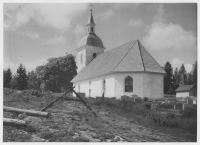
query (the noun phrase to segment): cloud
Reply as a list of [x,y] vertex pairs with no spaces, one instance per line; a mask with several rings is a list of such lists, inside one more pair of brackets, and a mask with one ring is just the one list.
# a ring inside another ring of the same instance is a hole
[[81,40],[86,32],[85,33],[85,28],[84,27],[80,25],[76,25],[74,32],[76,39],[76,43],[79,48],[79,44]]
[[110,9],[110,10],[104,12],[99,14],[95,17],[100,18],[102,18],[100,19],[106,20],[110,18],[110,17],[114,15],[114,11]]
[[171,63],[174,69],[175,68],[177,67],[178,68],[180,68],[180,67],[184,62],[178,58],[173,58],[171,61]]
[[192,66],[193,68],[192,64],[185,64],[185,68],[188,73],[192,71]]
[[179,24],[167,24],[160,22],[156,22],[147,28],[147,35],[142,38],[143,44],[150,49],[158,50],[174,48],[175,49],[185,49],[183,48],[191,49],[195,47],[196,47],[196,37],[195,37],[193,32],[184,30]]
[[65,41],[64,37],[60,36],[59,37],[55,36],[57,37],[51,38],[49,39],[46,44],[64,44],[65,42]]
[[30,38],[34,39],[38,39],[39,38],[39,34],[31,32],[22,32],[21,34]]
[[79,36],[85,34],[85,28],[82,26],[78,24],[79,25],[76,25],[74,32],[76,36]]
[[164,13],[165,15],[165,10],[163,4],[159,4],[156,10],[156,15],[152,18],[156,21],[163,22],[165,22]]
[[188,63],[184,63],[184,61],[183,61],[178,58],[173,58],[171,61],[171,63],[175,71],[176,66],[178,69],[180,68],[183,63],[185,67],[185,68],[187,72],[191,72],[192,68],[192,64]]
[[142,25],[143,23],[144,22],[140,19],[133,19],[128,22],[128,26],[138,27]]
[[40,25],[46,27],[52,27],[61,30],[68,30],[68,29],[71,25],[72,20],[86,10],[88,6],[89,5],[85,3],[81,4],[50,4],[44,3],[46,4],[4,4],[4,28],[9,29],[15,29],[24,25],[32,20],[33,20]]

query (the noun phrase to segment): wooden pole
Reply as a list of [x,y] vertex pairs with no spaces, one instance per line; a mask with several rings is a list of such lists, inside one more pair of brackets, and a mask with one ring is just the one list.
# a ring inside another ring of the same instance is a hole
[[30,110],[21,109],[10,107],[3,106],[3,110],[9,112],[13,112],[22,114],[20,113],[26,113],[28,115],[33,116],[44,117],[48,117],[52,114],[51,113],[38,111]]
[[90,106],[88,106],[86,102],[84,101],[86,100],[84,100],[80,97],[78,93],[76,93],[72,88],[72,90],[81,101],[93,114],[95,117],[98,117],[96,113],[94,112]]
[[50,107],[56,102],[62,98],[63,98],[63,96],[70,92],[72,90],[74,90],[72,89],[76,87],[75,86],[71,88],[61,96],[56,99],[53,101],[48,105],[42,109],[41,110],[41,111],[45,111]]
[[26,126],[27,124],[25,121],[16,119],[4,118],[3,119],[3,123],[8,124],[15,125],[19,125]]

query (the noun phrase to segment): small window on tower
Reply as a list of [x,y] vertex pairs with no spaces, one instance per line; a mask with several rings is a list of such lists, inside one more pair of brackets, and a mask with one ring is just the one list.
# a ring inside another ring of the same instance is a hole
[[91,32],[93,32],[93,27],[91,27]]

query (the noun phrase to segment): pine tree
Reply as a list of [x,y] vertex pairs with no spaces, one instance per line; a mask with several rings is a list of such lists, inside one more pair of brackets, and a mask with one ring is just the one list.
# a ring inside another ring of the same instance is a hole
[[197,87],[197,61],[195,61],[194,65],[193,63],[193,68],[191,74],[192,72],[192,79],[193,85],[194,83]]
[[25,67],[22,66],[24,65],[20,64],[19,68],[17,70],[17,74],[18,88],[19,90],[23,90],[27,89],[28,82],[26,81],[28,81],[28,77],[27,76]]
[[6,88],[10,88],[11,86],[12,73],[9,67],[7,70],[4,70],[3,79],[4,77],[3,83],[3,87]]
[[173,75],[173,85],[174,83],[173,88],[175,90],[179,87],[180,81],[180,77],[179,73],[178,68],[176,68]]
[[179,70],[180,80],[179,84],[182,85],[187,85],[187,72],[186,72],[184,64],[183,63]]
[[[170,63],[168,62],[167,62],[164,67],[166,74],[164,80],[164,93],[167,94],[168,94],[168,91],[171,86],[171,90],[173,88],[173,69]],[[169,91],[171,92],[173,91]]]
[[190,73],[188,73],[187,76],[187,85],[189,85],[193,84],[192,78],[192,74]]

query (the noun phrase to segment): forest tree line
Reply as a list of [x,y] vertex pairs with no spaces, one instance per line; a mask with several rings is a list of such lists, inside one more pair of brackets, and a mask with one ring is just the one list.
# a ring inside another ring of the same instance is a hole
[[[65,91],[69,88],[72,87],[72,83],[70,81],[77,75],[75,57],[71,54],[65,54],[67,55],[56,58],[50,58],[46,64],[35,67],[37,68],[27,73],[25,66],[24,67],[21,63],[14,75],[11,71],[10,68],[3,70],[3,78],[4,76],[3,84],[4,82],[3,87],[5,88],[9,88],[19,90],[33,89],[36,90],[41,91],[41,84],[45,84],[45,89],[54,92],[60,92]],[[187,72],[183,63],[179,69],[177,68],[173,69],[172,65],[167,61],[163,69],[164,69],[166,73],[164,79],[164,94],[175,94],[175,90],[181,85],[188,85],[195,84],[197,87],[197,62],[196,60],[191,71],[192,72]]]

